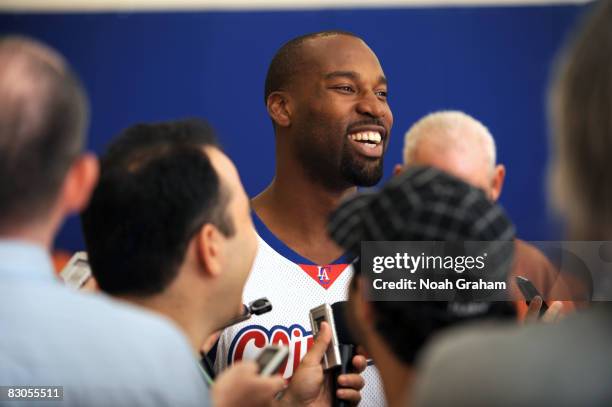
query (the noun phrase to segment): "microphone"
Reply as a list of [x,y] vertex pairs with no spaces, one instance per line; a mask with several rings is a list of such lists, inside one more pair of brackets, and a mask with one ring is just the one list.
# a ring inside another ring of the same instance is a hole
[[243,304],[243,310],[241,314],[233,319],[227,323],[219,329],[224,329],[241,322],[245,321],[249,319],[254,315],[261,315],[268,312],[272,311],[272,304],[266,297],[262,297],[247,304],[249,305]]
[[352,372],[352,360],[356,353],[356,343],[347,325],[347,301],[342,301],[333,304],[332,306],[326,303],[314,308],[310,310],[310,319],[313,335],[317,335],[321,323],[324,321],[328,323],[330,327],[332,335],[332,339],[326,352],[323,361],[324,368],[332,374],[332,382],[331,386],[333,407],[349,407],[349,402],[336,398],[336,392],[339,387],[337,382],[338,376]]
[[348,303],[345,301],[335,302],[331,307],[333,315],[340,353],[340,365],[332,368],[332,384],[331,388],[333,393],[333,407],[348,407],[350,402],[336,398],[336,392],[339,388],[337,379],[340,375],[349,373],[353,371],[352,364],[352,360],[356,353],[356,348],[357,344],[347,324],[347,307]]
[[334,317],[335,327],[339,343],[344,344],[358,345],[357,341],[354,337],[348,325],[348,316],[347,318],[348,302],[346,301],[340,301],[335,303],[331,306]]

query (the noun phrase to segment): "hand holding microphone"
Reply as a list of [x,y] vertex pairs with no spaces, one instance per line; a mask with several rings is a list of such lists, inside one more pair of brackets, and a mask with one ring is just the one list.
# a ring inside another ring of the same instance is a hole
[[262,376],[259,372],[259,367],[255,361],[242,361],[234,364],[229,368],[222,372],[211,388],[211,396],[214,403],[215,407],[233,407],[237,406],[246,407],[269,407],[276,394],[283,390],[285,386],[285,382],[280,374],[268,376]]
[[[330,376],[325,372],[321,363],[331,342],[332,336],[330,325],[326,322],[322,321],[313,345],[303,359],[294,375],[290,384],[279,404],[285,406],[292,406],[329,407],[335,398],[340,398],[352,405],[358,404],[361,399],[360,391],[364,385],[363,378],[357,373],[353,373],[339,376],[338,381],[342,388],[334,395],[331,390]],[[366,368],[366,362],[364,356],[356,356],[352,362],[356,372],[361,372]]]
[[[332,377],[332,392],[335,396],[332,405],[335,407],[348,407],[350,403],[337,395],[343,392],[342,386],[346,386],[343,382],[350,373],[364,371],[367,366],[367,362],[364,357],[357,355],[357,344],[347,324],[346,312],[347,304],[346,300],[332,304],[331,309],[331,314],[333,318],[336,337],[340,356],[339,365],[331,369]],[[363,383],[361,376],[357,375],[361,381]]]
[[329,326],[331,333],[331,339],[323,355],[323,366],[332,376],[331,388],[332,404],[336,407],[345,407],[349,405],[358,403],[361,398],[359,391],[363,388],[364,382],[359,373],[364,371],[367,365],[365,357],[356,355],[354,342],[346,325],[345,312],[345,301],[332,305],[324,304],[312,309],[310,313],[310,320],[313,334],[318,338],[322,335],[322,326]]

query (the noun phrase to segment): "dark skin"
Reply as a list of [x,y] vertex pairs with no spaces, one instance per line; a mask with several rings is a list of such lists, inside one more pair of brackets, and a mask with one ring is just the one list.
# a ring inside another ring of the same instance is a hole
[[[275,236],[297,253],[317,264],[329,264],[342,255],[342,250],[328,237],[326,227],[329,214],[336,208],[342,199],[356,191],[356,186],[361,184],[370,185],[378,181],[382,172],[382,155],[387,146],[393,119],[387,100],[387,86],[383,71],[376,56],[362,40],[350,36],[337,35],[310,39],[303,44],[299,71],[284,89],[271,94],[267,101],[267,109],[275,124],[276,142],[276,174],[271,184],[260,194],[252,200],[252,208]],[[377,149],[365,150],[348,136],[363,131],[376,132],[381,135],[382,143]]]

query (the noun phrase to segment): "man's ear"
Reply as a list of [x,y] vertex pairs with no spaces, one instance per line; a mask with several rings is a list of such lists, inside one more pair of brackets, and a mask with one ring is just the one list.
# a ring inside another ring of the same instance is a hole
[[400,164],[396,164],[394,167],[393,172],[393,176],[397,176],[397,175],[401,174],[404,168],[404,166]]
[[492,181],[491,191],[492,196],[491,198],[494,202],[498,200],[500,196],[502,191],[506,173],[505,165],[501,164],[497,164],[494,170],[494,175]]
[[202,266],[201,269],[212,277],[214,277],[220,274],[222,270],[221,255],[222,257],[222,243],[220,231],[213,224],[206,223],[197,234],[196,243],[197,256],[199,261]]
[[74,213],[82,211],[88,203],[94,188],[97,183],[99,175],[99,164],[95,155],[88,153],[81,156],[73,163],[69,169],[62,187],[61,196],[63,208],[66,214]]
[[280,91],[276,91],[271,93],[268,97],[266,105],[269,114],[275,124],[281,127],[288,127],[291,125],[292,107],[290,100],[286,92]]

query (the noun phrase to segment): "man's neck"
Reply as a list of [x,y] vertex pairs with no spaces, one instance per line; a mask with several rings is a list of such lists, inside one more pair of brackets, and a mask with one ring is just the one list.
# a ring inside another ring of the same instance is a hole
[[45,250],[50,251],[53,243],[53,238],[55,233],[55,229],[46,224],[34,224],[26,226],[15,226],[3,228],[0,232],[0,238],[3,239],[19,240],[38,245],[44,248]]
[[53,242],[56,234],[64,220],[66,214],[55,204],[48,212],[43,215],[37,215],[33,214],[27,221],[18,221],[4,225],[0,229],[0,238],[25,241],[31,243],[41,246],[50,252],[53,246]]
[[169,318],[172,322],[176,324],[187,337],[191,345],[195,355],[199,355],[201,348],[205,341],[212,332],[212,329],[200,313],[188,304],[189,299],[166,293],[150,296],[120,296],[120,298],[130,303],[140,306]]
[[326,264],[338,258],[342,253],[329,238],[327,232],[327,224],[329,215],[338,205],[342,199],[356,191],[356,186],[333,190],[297,171],[279,170],[271,184],[260,194],[252,200],[252,206],[254,211],[271,232],[293,250],[302,256],[318,264]]

